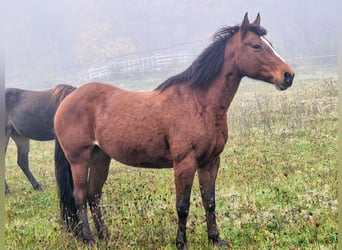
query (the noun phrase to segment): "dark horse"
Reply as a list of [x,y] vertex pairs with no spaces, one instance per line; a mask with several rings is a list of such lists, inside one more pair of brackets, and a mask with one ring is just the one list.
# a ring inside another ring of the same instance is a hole
[[55,156],[56,174],[59,191],[61,213],[68,226],[81,236],[84,241],[91,244],[94,240],[89,225],[87,214],[87,205],[89,205],[99,238],[107,238],[109,234],[105,225],[99,205],[103,186],[107,177],[111,158],[128,165],[147,168],[173,168],[176,191],[176,206],[178,218],[178,227],[176,243],[178,249],[186,249],[186,223],[190,205],[189,201],[195,173],[197,171],[202,199],[206,215],[208,237],[215,245],[224,246],[229,245],[219,237],[215,213],[215,182],[219,166],[220,157],[228,138],[227,111],[239,86],[241,79],[245,76],[274,84],[277,89],[284,90],[292,85],[294,72],[276,52],[265,38],[266,30],[260,26],[260,15],[251,24],[246,14],[241,25],[222,28],[214,34],[213,41],[185,71],[168,79],[151,92],[131,92],[113,86],[100,83],[90,83],[82,86],[65,98],[56,112],[55,125],[57,139]]
[[[46,91],[32,91],[14,88],[7,88],[5,91],[6,118],[5,123],[5,153],[6,151],[10,136],[14,141],[17,147],[17,162],[31,183],[34,189],[41,190],[41,186],[34,177],[29,168],[28,158],[29,148],[29,139],[43,141],[56,139],[53,126],[53,121],[56,110],[62,100],[76,88],[68,85],[58,85],[54,88]],[[6,194],[11,193],[7,184],[5,181],[5,190]]]

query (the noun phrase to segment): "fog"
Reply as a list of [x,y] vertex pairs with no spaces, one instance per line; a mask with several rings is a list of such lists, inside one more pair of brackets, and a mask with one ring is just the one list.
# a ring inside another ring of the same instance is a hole
[[[161,80],[185,67],[210,41],[210,36],[221,27],[240,24],[245,13],[249,12],[249,17],[252,22],[259,11],[261,15],[261,25],[269,31],[267,37],[280,54],[297,66],[308,62],[307,58],[315,58],[325,65],[335,64],[337,60],[338,6],[338,0],[323,1],[271,0],[242,1],[238,0],[190,0],[186,1],[166,0],[93,0],[54,1],[32,0],[28,1],[5,0],[2,19],[5,60],[6,87],[11,86],[34,89],[48,88],[60,83],[67,83],[78,85],[94,80],[125,83],[136,81],[145,81],[151,78]],[[146,66],[148,60],[152,61],[166,55],[169,57],[181,53],[182,57],[176,66],[163,71],[162,67]],[[134,58],[146,62],[144,67],[139,66],[122,68],[123,62],[130,64]]]

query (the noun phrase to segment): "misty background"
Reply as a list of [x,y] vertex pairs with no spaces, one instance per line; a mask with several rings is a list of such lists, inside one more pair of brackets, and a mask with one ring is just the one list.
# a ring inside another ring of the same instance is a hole
[[261,15],[261,25],[268,30],[267,38],[271,41],[276,51],[295,68],[297,74],[308,74],[320,70],[337,71],[337,35],[339,27],[337,9],[339,0],[322,1],[272,0],[243,1],[237,0],[121,0],[72,0],[47,1],[39,0],[5,0],[2,15],[2,23],[5,60],[5,73],[6,87],[16,87],[32,89],[46,89],[62,83],[78,86],[91,81],[102,81],[133,89],[152,89],[168,77],[185,69],[208,44],[213,33],[223,26],[229,26],[240,24],[245,13],[248,12],[250,21],[254,20],[259,11]]

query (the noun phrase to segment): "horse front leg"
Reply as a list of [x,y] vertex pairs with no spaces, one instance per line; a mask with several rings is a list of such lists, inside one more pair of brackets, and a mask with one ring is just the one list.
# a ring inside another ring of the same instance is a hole
[[203,205],[205,210],[206,215],[207,227],[208,238],[214,245],[224,247],[228,247],[231,245],[220,238],[218,230],[216,221],[215,208],[216,204],[215,203],[215,183],[220,161],[219,157],[215,157],[210,163],[205,165],[198,168],[198,176]]
[[191,190],[193,182],[194,175],[196,170],[196,161],[194,157],[189,156],[184,159],[179,163],[174,165],[174,171],[176,191],[176,206],[178,218],[178,228],[177,232],[176,243],[177,249],[187,249],[186,242],[186,228],[187,218],[189,213],[190,201]]

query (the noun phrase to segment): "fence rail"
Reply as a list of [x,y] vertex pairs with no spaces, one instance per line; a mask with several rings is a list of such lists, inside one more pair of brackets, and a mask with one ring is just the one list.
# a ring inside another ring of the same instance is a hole
[[194,57],[189,53],[183,51],[175,54],[156,54],[149,56],[143,56],[137,55],[127,58],[119,60],[114,60],[102,66],[92,67],[88,69],[89,79],[96,79],[107,78],[112,75],[126,73],[136,73],[156,71],[160,71],[165,70],[175,65],[182,65],[189,64]]

